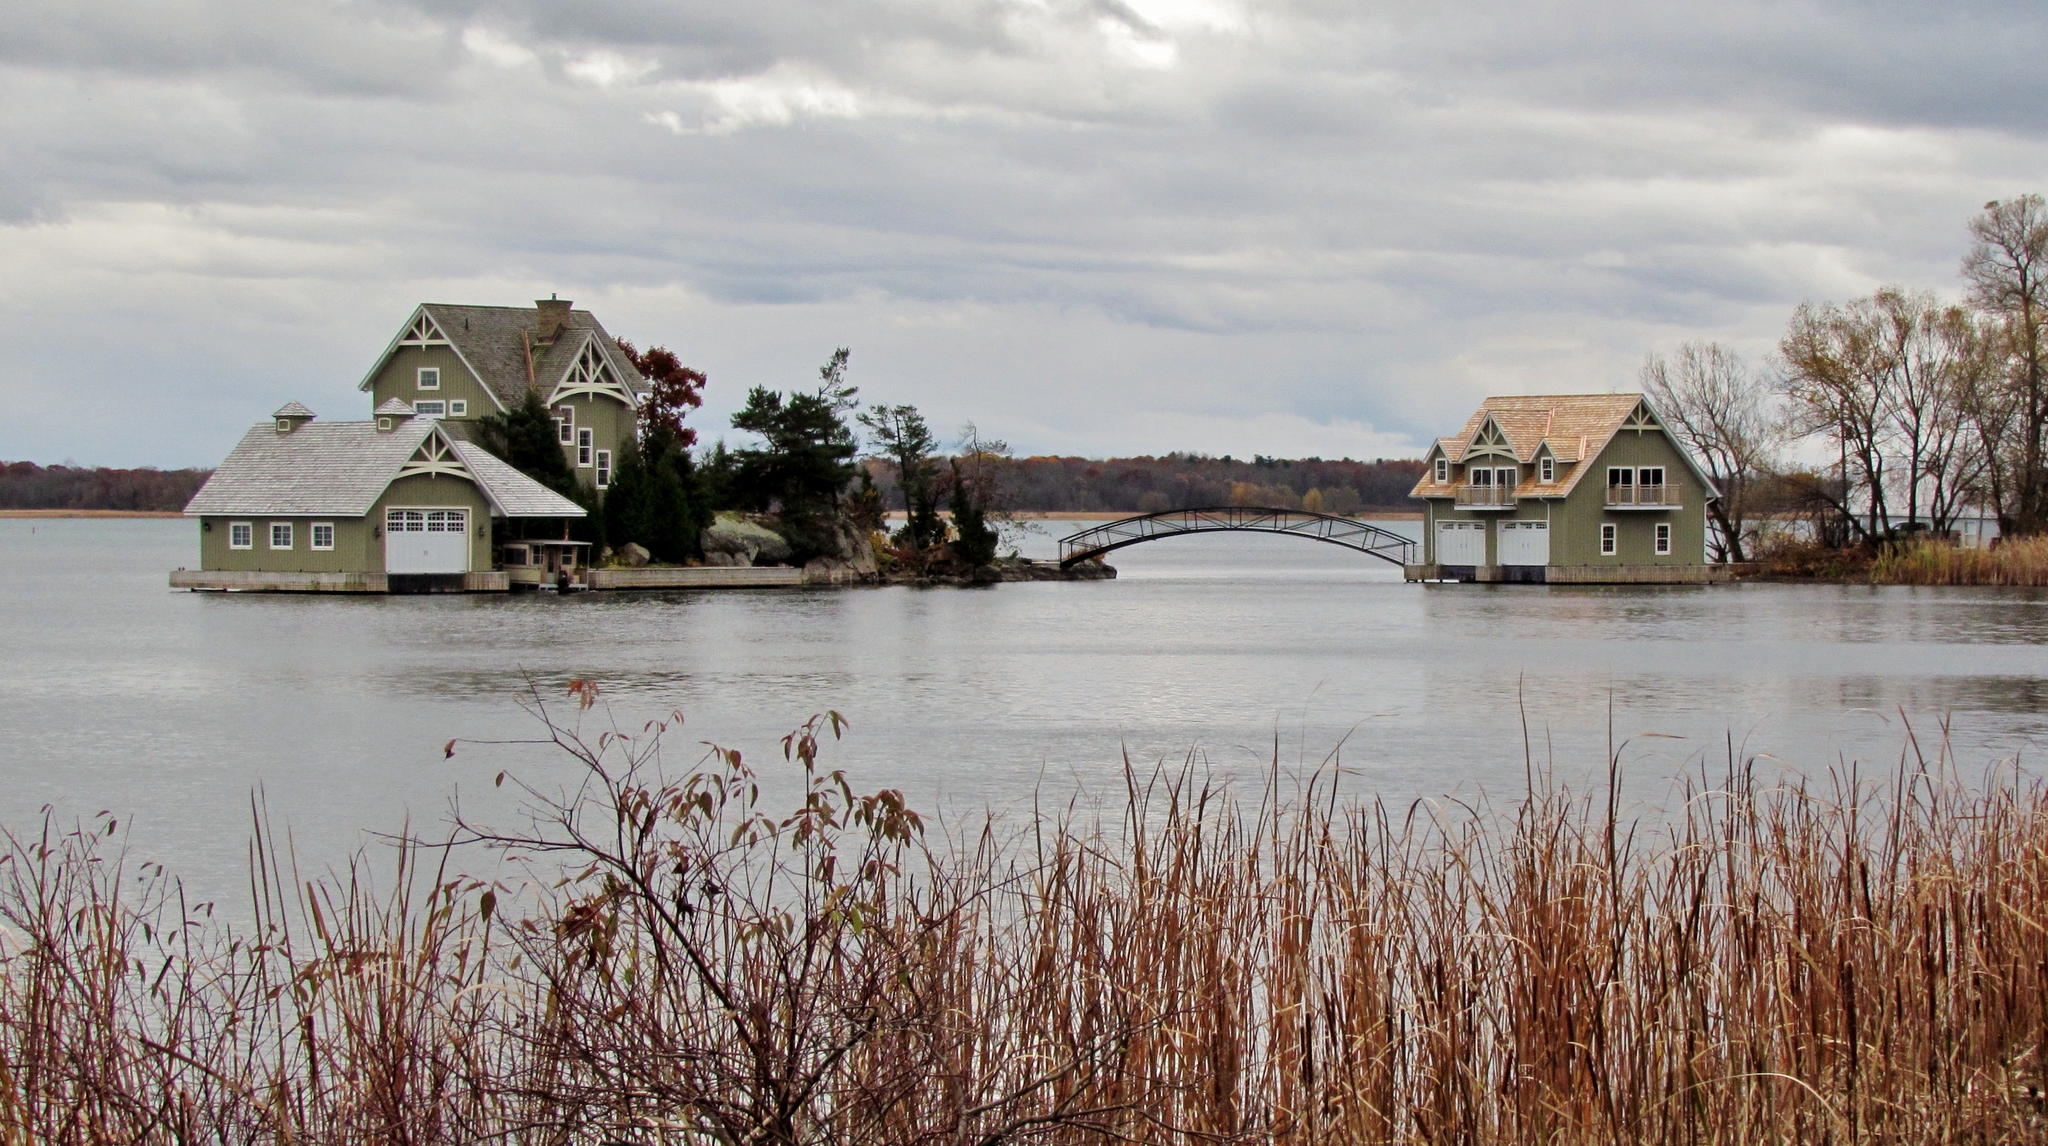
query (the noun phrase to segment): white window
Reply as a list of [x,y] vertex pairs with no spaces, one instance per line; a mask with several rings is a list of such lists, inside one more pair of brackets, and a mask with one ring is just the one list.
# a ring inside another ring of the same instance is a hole
[[421,400],[413,403],[416,415],[429,418],[439,418],[445,415],[446,404],[438,400]]
[[1667,523],[1660,523],[1655,526],[1655,553],[1659,555],[1668,555],[1671,551],[1671,525]]
[[565,405],[557,408],[555,419],[558,431],[559,441],[563,444],[569,444],[575,441],[574,412],[573,407]]
[[1438,458],[1435,462],[1435,469],[1434,478],[1435,482],[1441,484],[1449,481],[1449,464],[1446,458]]
[[272,522],[270,525],[269,548],[273,550],[289,550],[293,548],[293,525],[288,522]]
[[449,416],[454,417],[464,417],[467,413],[467,405],[466,400],[451,400],[449,403]]
[[1517,469],[1509,467],[1497,469],[1496,485],[1502,488],[1510,490],[1518,484]]
[[588,428],[580,428],[576,431],[577,451],[577,466],[586,468],[593,466],[594,440],[594,435],[592,430]]
[[229,548],[237,550],[247,550],[253,548],[253,526],[251,522],[243,521],[229,523]]
[[1637,472],[1637,486],[1655,486],[1660,487],[1665,484],[1665,467],[1640,467]]
[[1608,469],[1608,487],[1613,488],[1627,488],[1633,486],[1635,478],[1635,470],[1631,467],[1610,467]]
[[390,431],[393,427],[393,423],[391,417],[379,417],[377,420],[377,427],[379,431]]
[[417,389],[422,390],[438,390],[440,386],[440,372],[438,368],[432,367],[423,367],[418,369],[417,382]]
[[1602,555],[1615,555],[1617,551],[1617,526],[1611,523],[1600,525],[1600,551]]
[[1539,459],[1539,481],[1547,484],[1555,481],[1555,474],[1554,459],[1548,456]]
[[387,513],[386,530],[391,533],[424,532],[426,528],[424,510],[390,509]]
[[286,418],[278,418],[276,422],[276,428],[279,433],[286,433],[290,432],[292,428],[290,419]]
[[310,528],[310,548],[319,551],[327,551],[334,549],[334,525],[330,522],[314,522]]
[[606,489],[610,485],[612,470],[612,451],[599,449],[596,453],[596,469],[595,486],[599,489]]

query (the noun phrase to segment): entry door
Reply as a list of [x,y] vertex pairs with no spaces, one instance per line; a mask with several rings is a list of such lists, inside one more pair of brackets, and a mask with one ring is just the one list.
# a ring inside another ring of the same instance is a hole
[[385,524],[385,563],[387,573],[467,573],[469,560],[468,513],[466,508],[388,509]]
[[1502,521],[1500,525],[1498,544],[1499,560],[1502,565],[1521,566],[1542,566],[1548,564],[1549,537],[1547,521]]
[[1436,551],[1436,563],[1448,565],[1485,565],[1485,526],[1484,522],[1446,521],[1438,523]]

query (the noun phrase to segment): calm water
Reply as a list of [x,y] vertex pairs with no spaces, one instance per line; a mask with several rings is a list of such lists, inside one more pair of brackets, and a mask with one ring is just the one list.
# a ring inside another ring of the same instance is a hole
[[[1397,799],[1481,790],[1511,796],[1522,784],[1525,727],[1536,755],[1576,782],[1598,775],[1611,738],[1622,746],[1634,798],[1661,799],[1672,774],[1739,750],[1809,774],[1855,759],[1880,772],[1900,759],[1906,719],[1930,746],[1949,719],[1956,756],[1972,772],[2014,755],[2031,763],[2048,740],[2048,596],[2039,592],[1810,586],[1622,589],[1405,585],[1392,565],[1300,539],[1217,534],[1152,543],[1116,553],[1120,581],[962,589],[383,598],[230,596],[167,591],[165,571],[196,560],[196,537],[185,521],[0,521],[9,590],[0,608],[0,823],[22,828],[48,803],[70,818],[108,809],[130,818],[136,849],[204,880],[240,872],[252,793],[259,792],[316,864],[345,856],[371,831],[442,822],[453,798],[485,817],[510,815],[490,777],[505,765],[546,782],[570,775],[559,759],[522,748],[466,748],[443,760],[449,738],[505,739],[534,732],[517,701],[531,686],[552,700],[572,677],[596,679],[620,727],[683,710],[669,759],[687,763],[713,741],[769,764],[781,733],[825,708],[846,714],[852,730],[827,758],[865,786],[904,786],[924,808],[959,811],[1118,790],[1125,756],[1144,769],[1188,758],[1253,784],[1276,762],[1295,773],[1337,756],[1351,791]],[[1050,553],[1057,525],[1026,547]]]

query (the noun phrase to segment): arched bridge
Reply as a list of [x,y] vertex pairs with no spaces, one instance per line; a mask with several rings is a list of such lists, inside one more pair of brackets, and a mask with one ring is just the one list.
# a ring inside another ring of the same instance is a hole
[[1295,535],[1344,546],[1399,565],[1415,564],[1417,543],[1408,537],[1361,521],[1313,512],[1233,506],[1163,511],[1101,524],[1065,537],[1060,542],[1060,564],[1064,568],[1114,550],[1163,537],[1221,531],[1245,531]]

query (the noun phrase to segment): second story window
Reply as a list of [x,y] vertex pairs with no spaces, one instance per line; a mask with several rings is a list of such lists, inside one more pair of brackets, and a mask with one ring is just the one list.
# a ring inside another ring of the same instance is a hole
[[1547,484],[1555,481],[1555,467],[1553,458],[1546,456],[1539,460],[1539,481]]
[[423,367],[418,369],[417,378],[417,389],[422,390],[439,390],[441,382],[439,368],[431,367]]
[[1434,481],[1439,484],[1447,483],[1449,479],[1449,461],[1445,458],[1437,458],[1434,464]]
[[443,416],[445,411],[445,404],[438,400],[423,400],[412,403],[417,416],[429,418],[439,418]]
[[593,430],[586,428],[576,430],[577,452],[577,466],[582,467],[591,467],[594,462],[594,439]]
[[596,463],[595,486],[599,489],[607,489],[611,482],[612,466],[612,452],[608,450],[598,450],[595,455]]
[[564,405],[556,409],[555,420],[558,432],[559,441],[563,444],[571,444],[575,439],[574,410],[572,406]]

